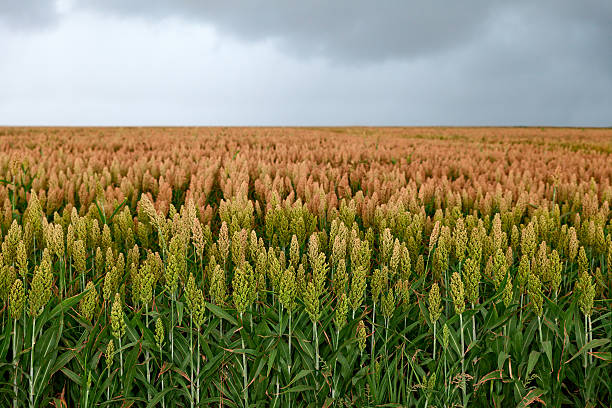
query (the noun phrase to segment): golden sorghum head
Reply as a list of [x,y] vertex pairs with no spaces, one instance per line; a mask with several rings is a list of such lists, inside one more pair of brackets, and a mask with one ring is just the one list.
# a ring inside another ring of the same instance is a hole
[[519,246],[520,234],[517,225],[512,225],[511,232],[511,246],[518,251]]
[[527,226],[522,229],[521,240],[521,253],[526,255],[530,258],[535,255],[536,245],[536,235],[533,223],[529,223]]
[[483,234],[481,229],[475,226],[471,231],[469,240],[468,245],[468,256],[475,261],[479,263],[481,262],[483,245]]
[[450,333],[449,329],[446,323],[446,321],[443,326],[443,339],[442,343],[444,350],[447,350],[449,341]]
[[448,268],[449,262],[449,253],[447,245],[447,241],[442,235],[438,241],[438,245],[433,255],[433,280],[439,280],[443,276]]
[[551,288],[554,293],[558,292],[562,279],[562,268],[563,268],[558,252],[555,250],[553,250],[550,255],[548,265],[549,268]]
[[313,263],[312,274],[316,289],[318,294],[321,295],[324,293],[325,285],[328,269],[328,265],[325,260],[326,260],[325,253],[320,253]]
[[506,260],[506,264],[509,268],[513,266],[514,262],[514,259],[513,250],[511,246],[508,246],[506,252],[505,251]]
[[464,285],[458,272],[454,272],[451,278],[451,293],[455,307],[456,314],[462,314],[465,309],[465,302]]
[[23,313],[24,306],[25,302],[25,297],[23,284],[20,279],[16,279],[12,285],[9,293],[8,300],[9,313],[11,318],[15,320],[20,319]]
[[85,273],[86,269],[86,251],[84,243],[82,240],[79,239],[74,242],[73,247],[73,254],[74,266],[77,273],[81,274]]
[[394,243],[390,228],[385,228],[380,238],[380,245],[381,263],[388,263],[392,254],[393,246]]
[[304,295],[304,300],[305,308],[312,322],[318,321],[320,314],[320,300],[314,283],[311,279],[307,285],[305,294]]
[[425,274],[425,270],[424,259],[423,255],[419,255],[418,259],[417,257],[417,262],[415,267],[415,271],[418,276],[421,277]]
[[342,293],[338,298],[335,309],[334,314],[334,322],[336,326],[338,332],[346,325],[347,321],[346,316],[348,312],[348,300],[346,294]]
[[411,263],[410,252],[406,246],[402,246],[401,252],[400,263],[400,279],[406,280],[410,280],[411,270]]
[[584,271],[579,274],[578,281],[576,284],[576,292],[578,296],[578,303],[580,308],[584,315],[589,316],[593,313],[592,312],[595,296],[595,287],[592,281],[592,276],[586,271]]
[[79,309],[81,314],[86,320],[90,321],[92,319],[99,300],[99,296],[93,282],[89,281],[85,289],[85,294],[81,300],[79,305]]
[[110,340],[107,346],[105,355],[106,359],[106,362],[107,370],[111,371],[109,370],[112,368],[114,357],[115,352],[115,348],[113,339],[110,339]]
[[373,271],[371,285],[372,294],[373,302],[377,302],[381,294],[387,286],[388,282],[388,269],[385,265],[381,268],[377,268]]
[[289,255],[290,264],[296,269],[300,259],[300,252],[298,240],[296,235],[294,234],[291,239],[290,248],[290,257]]
[[458,261],[461,262],[464,260],[467,246],[468,236],[465,227],[463,219],[459,218],[455,226],[454,234],[455,256]]
[[244,313],[248,307],[249,301],[249,277],[247,274],[247,270],[245,267],[246,264],[244,264],[235,270],[233,279],[232,280],[232,295],[233,301],[236,311],[240,314]]
[[436,221],[433,228],[430,236],[429,245],[429,252],[431,252],[436,244],[440,231],[440,222]]
[[398,239],[396,239],[393,248],[391,256],[389,263],[390,277],[394,277],[399,270],[401,258],[402,248],[400,244]]
[[532,308],[534,312],[537,316],[542,316],[543,311],[542,307],[543,303],[543,297],[542,293],[541,282],[538,276],[533,273],[529,273],[528,290],[528,294],[531,304]]
[[219,249],[220,260],[222,264],[225,264],[228,258],[230,247],[229,232],[227,223],[223,222],[220,229],[219,234],[217,245],[218,251]]
[[409,281],[400,279],[396,285],[396,294],[399,298],[401,302],[402,310],[405,314],[409,310],[410,306],[410,290],[411,290]]
[[111,248],[113,243],[112,241],[111,232],[109,226],[105,223],[102,229],[102,233],[101,244],[104,249],[109,248]]
[[156,343],[159,349],[161,349],[164,341],[164,328],[163,323],[161,318],[156,319],[155,332],[155,337]]
[[589,269],[589,263],[588,259],[586,255],[586,252],[583,246],[581,246],[579,251],[578,260],[578,274],[586,273]]
[[227,297],[227,288],[226,277],[225,272],[221,266],[215,263],[211,273],[210,282],[210,294],[212,302],[218,305],[224,304]]
[[20,241],[17,246],[16,255],[16,261],[17,269],[21,277],[25,279],[28,273],[28,260],[25,245],[23,241]]
[[103,253],[100,247],[97,247],[94,260],[96,275],[98,276],[103,272],[104,266],[104,258]]
[[465,285],[465,291],[467,300],[471,303],[474,304],[478,303],[479,293],[479,288],[481,277],[480,267],[480,263],[470,258],[466,258],[463,269],[463,278]]
[[440,294],[438,285],[437,283],[433,283],[428,296],[429,312],[430,318],[433,324],[438,320],[440,316],[442,311]]
[[576,257],[578,253],[579,246],[579,242],[577,236],[576,230],[574,227],[570,227],[568,233],[567,252],[570,262],[573,262]]
[[546,241],[541,241],[536,257],[537,271],[540,278],[543,282],[550,282],[550,274],[549,261],[547,253],[548,251]]
[[50,298],[52,293],[52,286],[53,278],[50,258],[46,247],[43,253],[43,259],[40,265],[35,267],[34,274],[29,292],[29,315],[32,317],[38,317]]
[[341,259],[337,264],[335,272],[333,276],[333,280],[332,285],[333,285],[333,289],[337,295],[346,292],[346,287],[348,283],[348,279],[349,277],[346,268],[345,259]]
[[497,291],[505,278],[507,274],[507,269],[506,258],[501,248],[498,248],[493,258],[492,271],[491,271],[495,289]]
[[153,299],[153,289],[155,282],[155,275],[153,270],[153,266],[148,260],[143,263],[140,269],[140,278],[138,283],[140,287],[138,291],[140,295],[140,300],[143,304],[147,305],[151,303]]
[[22,241],[22,231],[21,227],[17,222],[17,220],[13,220],[9,230],[3,241],[2,246],[2,254],[4,259],[4,263],[8,265],[13,264],[15,260],[17,249],[19,242]]
[[119,293],[116,293],[114,299],[111,311],[111,329],[112,335],[116,338],[120,339],[125,333],[126,328],[126,324],[124,318],[124,314],[122,306],[122,302]]
[[521,257],[517,273],[517,284],[521,291],[524,292],[526,285],[527,285],[530,273],[530,262],[526,254],[521,256]]
[[383,317],[387,320],[391,318],[395,310],[396,305],[395,302],[395,298],[393,288],[390,288],[387,293],[387,294],[382,296],[382,311]]
[[351,284],[349,294],[349,302],[353,311],[357,310],[362,304],[367,284],[366,279],[367,270],[363,267],[357,267],[353,272],[351,279]]
[[308,250],[309,261],[311,264],[311,268],[314,263],[318,257],[319,255],[319,239],[317,234],[313,233],[310,237],[309,239]]
[[513,295],[513,291],[512,280],[510,276],[509,275],[506,284],[502,293],[502,299],[505,306],[506,307],[508,307],[512,300]]
[[296,285],[295,272],[293,266],[291,266],[285,270],[282,276],[280,284],[280,288],[279,299],[283,307],[290,312],[295,308]]
[[360,320],[357,326],[357,334],[358,346],[360,350],[360,352],[363,352],[365,348],[366,344],[367,334],[365,325],[363,321],[364,320]]

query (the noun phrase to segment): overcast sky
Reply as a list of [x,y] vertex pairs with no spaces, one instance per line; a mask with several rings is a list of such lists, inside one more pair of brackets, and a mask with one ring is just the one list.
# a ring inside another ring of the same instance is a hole
[[60,0],[0,0],[0,125],[529,125],[612,126],[612,0],[494,1],[374,1],[370,0],[258,1]]

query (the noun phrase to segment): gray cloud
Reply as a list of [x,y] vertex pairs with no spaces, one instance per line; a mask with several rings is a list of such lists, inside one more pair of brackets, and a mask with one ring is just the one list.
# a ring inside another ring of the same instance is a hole
[[378,125],[612,125],[612,3],[608,1],[488,1],[444,2],[370,1],[258,2],[229,0],[220,2],[134,0],[30,1],[15,2],[0,0],[0,81],[0,124],[233,124],[314,125],[349,124]]

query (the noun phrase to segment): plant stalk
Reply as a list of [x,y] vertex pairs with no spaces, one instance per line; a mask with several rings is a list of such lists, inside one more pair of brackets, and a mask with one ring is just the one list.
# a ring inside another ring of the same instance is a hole
[[34,358],[34,352],[36,340],[35,335],[35,329],[36,317],[33,317],[32,326],[31,344],[32,346],[30,352],[30,408],[34,408],[34,372],[33,368]]
[[[243,382],[243,388],[245,407],[248,407],[248,387],[247,389],[248,381],[248,375],[246,358],[246,354],[244,351],[245,346],[244,341],[244,337],[243,339],[242,333],[240,333],[241,337],[241,345],[243,350],[242,354]],[[243,324],[243,315],[244,314],[240,313],[241,324]]]

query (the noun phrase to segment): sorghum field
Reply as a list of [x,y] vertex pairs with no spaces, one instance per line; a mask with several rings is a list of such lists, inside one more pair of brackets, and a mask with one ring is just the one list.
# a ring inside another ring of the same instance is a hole
[[612,387],[612,321],[610,297],[612,276],[612,129],[466,128],[0,128],[0,225],[2,242],[0,261],[0,405],[4,407],[181,407],[210,406],[245,407],[396,406],[443,407],[610,406]]

